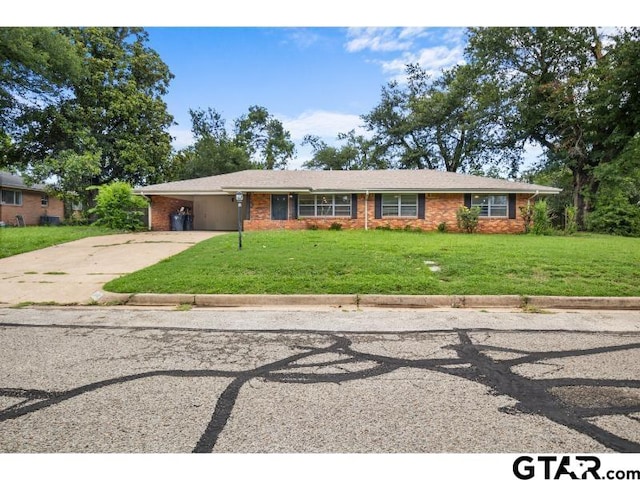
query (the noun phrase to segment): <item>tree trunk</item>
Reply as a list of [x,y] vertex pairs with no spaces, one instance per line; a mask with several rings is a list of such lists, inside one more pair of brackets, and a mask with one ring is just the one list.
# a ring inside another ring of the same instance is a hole
[[582,169],[578,168],[573,171],[574,186],[573,199],[573,204],[576,209],[576,222],[579,230],[585,230],[586,228],[585,224],[587,209],[588,211],[588,203],[584,194],[584,188],[587,184],[588,180],[588,175]]

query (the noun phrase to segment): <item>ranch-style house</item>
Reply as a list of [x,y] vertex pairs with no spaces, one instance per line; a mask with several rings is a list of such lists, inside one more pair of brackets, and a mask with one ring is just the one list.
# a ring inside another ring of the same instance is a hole
[[240,213],[244,230],[328,228],[332,223],[339,223],[343,229],[374,229],[378,227],[405,228],[417,228],[427,231],[436,230],[443,222],[449,231],[457,231],[456,212],[460,206],[480,206],[479,233],[518,233],[523,231],[524,225],[519,208],[544,196],[558,194],[560,189],[546,186],[478,176],[431,170],[375,170],[351,171],[272,170],[247,170],[239,172],[141,187],[134,190],[149,199],[149,230],[182,229],[182,223],[177,229],[172,221],[179,214],[187,213],[190,219],[189,227],[198,230],[234,230],[238,228],[238,209],[235,196],[240,191],[243,195]]

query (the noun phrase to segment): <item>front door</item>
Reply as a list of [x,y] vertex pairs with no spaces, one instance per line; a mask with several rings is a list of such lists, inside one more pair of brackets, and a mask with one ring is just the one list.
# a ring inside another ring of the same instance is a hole
[[271,220],[288,220],[288,195],[271,195]]

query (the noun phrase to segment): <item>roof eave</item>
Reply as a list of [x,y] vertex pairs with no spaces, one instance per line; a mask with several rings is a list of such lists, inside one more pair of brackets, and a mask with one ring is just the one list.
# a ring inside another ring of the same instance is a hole
[[313,191],[313,189],[309,187],[258,187],[240,186],[235,187],[222,187],[222,191],[231,194],[238,192],[271,193],[308,193]]
[[133,190],[135,194],[149,196],[159,195],[166,196],[171,196],[180,195],[184,196],[189,195],[195,196],[214,195],[226,195],[226,192],[216,191],[208,190],[210,191],[184,190],[179,191],[161,190],[154,190],[150,191],[143,188]]
[[561,193],[561,189],[537,189],[533,190],[529,189],[510,189],[488,188],[461,188],[457,189],[453,188],[441,189],[412,188],[408,189],[396,188],[388,188],[384,189],[378,188],[373,188],[369,189],[314,189],[310,193],[323,193],[327,194],[334,193],[367,193],[371,194],[380,193],[439,193],[444,194],[453,193],[457,194],[462,193],[509,193],[539,195],[544,195],[548,194],[553,195]]
[[474,193],[509,193],[537,195],[557,195],[562,191],[558,189],[551,190],[547,189],[530,190],[473,188],[461,189],[402,189],[398,188],[380,189],[332,189],[268,188],[260,188],[238,187],[238,188],[218,190],[208,190],[204,191],[196,190],[182,190],[178,191],[164,190],[155,190],[151,191],[143,189],[135,189],[133,193],[147,196],[162,195],[168,196],[175,195],[191,195],[195,196],[218,195],[231,195],[239,192],[289,194],[289,193],[330,194],[334,193],[338,194],[351,193],[373,194],[378,193],[402,193],[413,194],[424,193],[428,194],[432,193],[447,194]]

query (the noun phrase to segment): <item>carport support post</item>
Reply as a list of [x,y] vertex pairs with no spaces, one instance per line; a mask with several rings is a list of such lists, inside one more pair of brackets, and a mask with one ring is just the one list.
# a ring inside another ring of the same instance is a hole
[[236,201],[238,208],[238,249],[241,250],[242,248],[242,208],[243,192],[237,192],[235,196]]

